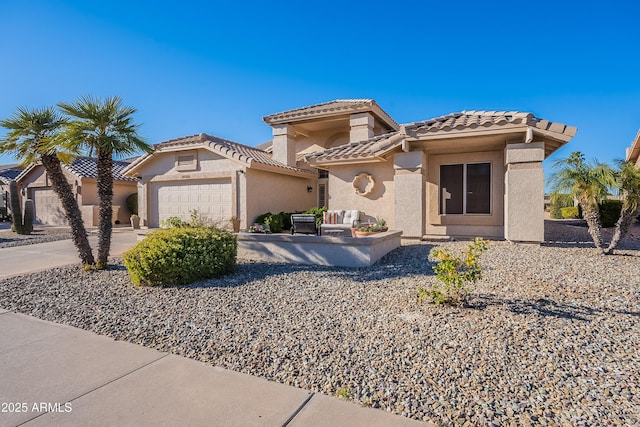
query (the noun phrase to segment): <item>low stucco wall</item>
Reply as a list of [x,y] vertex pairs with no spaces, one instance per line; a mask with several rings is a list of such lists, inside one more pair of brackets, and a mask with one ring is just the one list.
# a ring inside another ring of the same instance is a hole
[[272,234],[238,233],[238,258],[260,261],[333,266],[356,267],[364,267],[371,266],[390,251],[400,246],[401,242],[401,231],[390,231],[363,238],[314,236],[298,235]]

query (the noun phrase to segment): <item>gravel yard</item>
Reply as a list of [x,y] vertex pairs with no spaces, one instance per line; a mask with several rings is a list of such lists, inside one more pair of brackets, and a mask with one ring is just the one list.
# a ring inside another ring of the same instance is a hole
[[[34,231],[28,235],[21,235],[11,231],[10,229],[0,229],[0,248],[6,248],[33,244],[49,242],[61,240],[71,239],[70,229],[63,227],[43,227],[35,226]],[[5,225],[9,228],[9,224],[1,224]]]
[[427,255],[434,244],[462,250],[466,242],[408,244],[392,252],[371,268],[353,269],[259,263],[240,260],[238,271],[230,276],[179,288],[134,288],[120,263],[106,272],[83,273],[76,267],[58,269],[0,281],[0,307],[83,329],[333,396],[338,390],[352,401],[421,420],[450,425],[640,425],[640,234],[637,227],[615,256],[599,256],[589,243],[586,229],[569,222],[547,222],[547,243],[542,246],[492,242],[480,262],[485,272],[466,308],[438,307],[417,301],[417,286],[436,282]]

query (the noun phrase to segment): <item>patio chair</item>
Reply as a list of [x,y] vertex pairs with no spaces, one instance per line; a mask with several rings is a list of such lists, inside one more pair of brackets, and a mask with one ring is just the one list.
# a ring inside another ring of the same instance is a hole
[[318,230],[316,224],[316,219],[315,215],[311,214],[292,214],[291,217],[291,234],[318,234]]

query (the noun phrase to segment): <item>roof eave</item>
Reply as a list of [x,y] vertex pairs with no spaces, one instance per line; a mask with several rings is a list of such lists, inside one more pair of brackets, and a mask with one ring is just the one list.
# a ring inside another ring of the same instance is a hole
[[635,138],[631,144],[631,146],[627,148],[626,161],[637,163],[640,156],[640,129]]

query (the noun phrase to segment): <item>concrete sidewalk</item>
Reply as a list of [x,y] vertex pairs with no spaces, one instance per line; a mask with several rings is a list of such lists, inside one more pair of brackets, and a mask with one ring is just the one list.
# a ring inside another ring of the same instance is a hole
[[[118,341],[86,331],[7,311],[0,308],[0,426],[112,426],[177,426],[416,426],[425,424],[379,410],[361,407],[357,404],[216,367],[130,343]],[[0,278],[71,264],[79,263],[75,248],[70,240],[0,249]],[[129,230],[114,230],[111,255],[118,256],[136,242],[137,234]],[[96,235],[92,234],[89,241],[95,247]]]
[[[77,251],[71,239],[58,241],[5,248],[0,248],[0,279],[72,264],[81,264]],[[110,252],[111,256],[118,256],[136,243],[137,235],[133,230],[115,228],[113,232]],[[94,250],[94,256],[97,245],[97,233],[91,232],[89,236],[89,242]]]
[[0,309],[0,365],[2,373],[0,384],[0,426],[92,426],[96,425],[141,426],[213,426],[416,426],[424,424],[413,420],[326,396],[201,363],[125,342],[117,341],[76,328],[60,325]]

